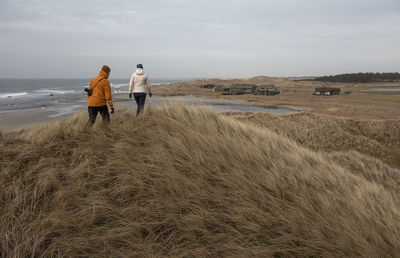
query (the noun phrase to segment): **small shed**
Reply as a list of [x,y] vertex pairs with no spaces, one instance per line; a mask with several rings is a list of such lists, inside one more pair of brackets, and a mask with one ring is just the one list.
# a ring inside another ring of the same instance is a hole
[[339,95],[340,92],[340,88],[316,88],[315,91],[314,95],[320,96],[324,96]]

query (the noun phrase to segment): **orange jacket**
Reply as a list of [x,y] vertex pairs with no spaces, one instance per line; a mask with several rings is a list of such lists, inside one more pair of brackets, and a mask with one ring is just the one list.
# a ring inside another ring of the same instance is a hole
[[93,89],[93,92],[91,96],[88,96],[88,106],[105,106],[107,101],[110,108],[113,108],[111,89],[108,79],[109,74],[103,71],[100,71],[99,76],[93,78],[90,84],[90,89]]

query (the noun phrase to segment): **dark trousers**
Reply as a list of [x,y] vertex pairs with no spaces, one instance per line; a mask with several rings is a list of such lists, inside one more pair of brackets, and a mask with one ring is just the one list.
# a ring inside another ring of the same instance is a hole
[[99,106],[95,107],[89,106],[88,108],[89,118],[88,125],[91,126],[95,123],[97,116],[97,115],[99,112],[102,117],[103,121],[103,123],[108,124],[110,123],[110,118],[107,105],[103,106]]
[[134,93],[134,98],[137,104],[137,115],[139,115],[139,114],[144,108],[146,96],[146,93]]

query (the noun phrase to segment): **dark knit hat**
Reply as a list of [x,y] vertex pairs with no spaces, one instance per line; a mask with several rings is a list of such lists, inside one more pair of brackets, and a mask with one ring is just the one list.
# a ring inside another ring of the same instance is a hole
[[110,73],[111,70],[109,66],[105,65],[103,65],[101,70],[107,73]]
[[143,65],[141,64],[137,64],[137,68],[139,68],[143,69]]

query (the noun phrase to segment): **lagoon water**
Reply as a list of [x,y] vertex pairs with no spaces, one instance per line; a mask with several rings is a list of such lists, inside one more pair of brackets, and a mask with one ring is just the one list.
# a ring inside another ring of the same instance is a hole
[[396,88],[376,88],[378,89],[363,90],[363,92],[400,92],[400,89]]

